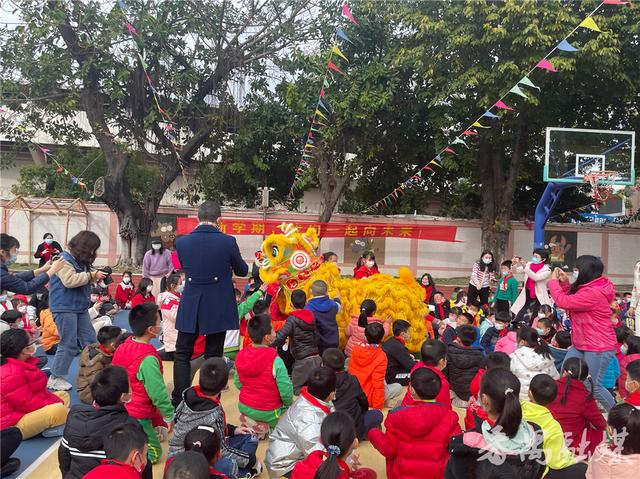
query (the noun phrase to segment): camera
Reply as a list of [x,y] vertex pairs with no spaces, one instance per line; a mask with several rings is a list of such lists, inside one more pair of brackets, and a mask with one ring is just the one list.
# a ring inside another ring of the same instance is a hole
[[106,286],[107,286],[112,283],[113,283],[112,273],[113,271],[111,267],[107,266],[103,267],[104,268],[97,270],[106,274],[107,276],[102,280]]

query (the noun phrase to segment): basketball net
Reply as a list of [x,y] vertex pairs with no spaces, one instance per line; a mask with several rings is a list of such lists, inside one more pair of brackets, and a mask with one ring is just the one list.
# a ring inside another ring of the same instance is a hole
[[594,199],[594,207],[598,208],[599,203],[604,202],[612,196],[613,190],[613,186],[609,184],[601,184],[602,181],[609,179],[614,180],[618,175],[618,173],[614,171],[592,171],[584,175],[584,182],[587,183],[591,186],[591,193]]

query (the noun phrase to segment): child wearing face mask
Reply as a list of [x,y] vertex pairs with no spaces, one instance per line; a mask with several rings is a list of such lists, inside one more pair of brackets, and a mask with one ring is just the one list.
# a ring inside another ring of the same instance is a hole
[[153,287],[153,281],[149,278],[143,277],[140,281],[132,299],[131,304],[131,308],[134,308],[139,305],[146,302],[156,303],[155,298],[152,293]]
[[626,388],[627,374],[627,368],[630,363],[639,359],[640,359],[640,337],[632,335],[628,335],[624,340],[620,348],[621,353],[624,355],[620,363],[620,375],[618,379],[618,390],[622,398],[628,396],[629,392]]
[[175,351],[178,332],[175,327],[176,318],[182,292],[184,287],[181,276],[173,272],[166,280],[166,290],[158,295],[157,300],[162,316],[162,333],[161,340],[164,346],[164,352],[172,359]]
[[509,326],[511,319],[511,313],[509,312],[500,311],[496,313],[493,325],[486,329],[485,333],[482,336],[481,345],[484,349],[485,353],[489,353],[493,352],[498,341],[509,333]]
[[89,308],[88,313],[96,333],[103,327],[112,325],[112,320],[105,312],[105,304],[106,304],[100,296],[100,290],[97,288],[92,288],[90,299],[92,306]]
[[162,361],[158,355],[154,346],[150,344],[151,340],[161,333],[161,316],[156,303],[146,302],[133,308],[129,315],[129,323],[133,336],[117,347],[111,364],[124,367],[127,371],[132,392],[131,400],[126,406],[130,415],[138,420],[142,426],[148,439],[148,450],[149,458],[153,464],[158,461],[162,454],[161,445],[157,433],[165,431],[158,428],[167,428],[173,419],[174,409],[164,381]]
[[551,343],[551,342],[554,337],[556,333],[556,329],[553,327],[552,322],[549,318],[539,318],[535,329],[541,339],[547,343]]
[[0,290],[0,314],[4,313],[4,312],[9,310],[13,310],[13,306],[11,301],[9,299],[6,290]]
[[116,289],[115,299],[116,303],[120,309],[131,309],[131,303],[134,295],[135,287],[132,278],[134,277],[130,271],[125,271],[122,277],[122,281],[118,285]]
[[497,311],[510,312],[511,307],[518,297],[518,281],[513,275],[511,270],[513,261],[507,260],[501,263],[501,276],[499,280],[494,294],[491,300]]
[[122,424],[114,427],[105,438],[104,443],[104,447],[106,458],[100,461],[100,465],[89,472],[83,479],[108,479],[112,478],[125,479],[140,479],[148,464],[147,457],[147,446],[145,443],[145,434],[133,424]]
[[354,279],[361,279],[366,278],[379,273],[378,267],[375,260],[375,256],[373,252],[369,251],[364,253],[358,261],[354,270]]
[[94,399],[91,392],[91,385],[97,374],[111,363],[117,344],[121,343],[122,332],[121,328],[114,326],[103,326],[97,333],[97,342],[87,346],[83,350],[80,355],[80,365],[76,385],[78,395],[81,401],[88,404],[92,403]]
[[625,368],[626,375],[625,384],[625,389],[627,393],[626,398],[623,395],[625,403],[633,405],[635,407],[640,409],[640,360],[637,359],[627,364]]

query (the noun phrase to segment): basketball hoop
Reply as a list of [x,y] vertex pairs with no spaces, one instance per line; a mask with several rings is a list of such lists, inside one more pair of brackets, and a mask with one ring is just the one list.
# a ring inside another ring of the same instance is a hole
[[615,171],[601,170],[603,171],[591,171],[584,175],[584,182],[590,184],[595,205],[597,209],[599,203],[607,200],[612,196],[613,188],[612,184],[601,184],[602,181],[607,180],[613,181],[620,175]]

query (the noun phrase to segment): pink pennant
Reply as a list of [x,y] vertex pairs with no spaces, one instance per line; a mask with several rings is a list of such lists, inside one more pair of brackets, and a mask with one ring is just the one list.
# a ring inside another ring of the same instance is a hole
[[321,89],[320,93],[320,97],[323,98],[325,97],[325,92],[324,88],[322,89]]
[[344,73],[332,62],[328,62],[327,67],[332,70],[344,75]]
[[631,2],[620,0],[604,0],[603,2],[604,4],[619,5],[623,5]]
[[472,130],[465,130],[463,133],[463,135],[478,135],[478,133]]
[[422,169],[422,170],[426,170],[433,171],[433,169],[432,168],[428,166],[424,166]]
[[357,23],[351,12],[349,5],[345,3],[342,8],[342,15],[349,19],[353,24],[357,25]]
[[514,109],[505,104],[503,101],[500,100],[495,103],[495,106],[501,109],[509,110],[513,111]]
[[42,147],[39,147],[39,148],[43,154],[47,155],[50,151],[50,149]]
[[128,30],[132,35],[137,37],[139,36],[138,33],[135,28],[131,24],[127,22],[126,26]]
[[313,139],[313,135],[312,132],[309,132],[308,134],[308,138],[311,139]]
[[549,71],[552,72],[557,72],[557,71],[550,61],[546,59],[542,59],[536,66],[538,68],[544,69]]
[[458,156],[456,152],[452,149],[450,147],[446,147],[443,151],[443,152],[447,152],[452,154],[456,156]]

